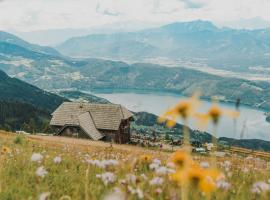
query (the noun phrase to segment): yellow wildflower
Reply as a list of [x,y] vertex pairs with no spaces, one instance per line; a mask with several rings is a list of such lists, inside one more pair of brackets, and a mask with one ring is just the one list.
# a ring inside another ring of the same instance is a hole
[[184,167],[191,164],[192,163],[192,159],[191,159],[189,154],[187,152],[183,151],[179,151],[175,152],[172,156],[171,161],[178,167]]
[[197,166],[192,166],[194,167],[189,168],[187,174],[188,172],[188,178],[190,182],[193,186],[198,186],[203,179],[205,178],[205,174],[204,172],[205,170]]
[[152,156],[148,154],[145,154],[140,156],[140,161],[144,163],[150,163],[152,160]]
[[200,191],[206,194],[208,194],[216,190],[216,185],[212,178],[208,176],[205,177],[205,178],[200,181],[199,186]]
[[4,154],[10,153],[11,151],[8,147],[4,146],[5,147],[2,147],[1,153]]
[[195,113],[196,110],[200,104],[199,100],[199,94],[197,93],[196,92],[193,96],[186,100],[183,100],[179,102],[173,107],[167,111],[161,116],[158,118],[158,122],[161,123],[167,122],[166,125],[170,128],[172,128],[174,126],[175,126],[177,118],[181,118],[185,120],[190,117],[192,117]]

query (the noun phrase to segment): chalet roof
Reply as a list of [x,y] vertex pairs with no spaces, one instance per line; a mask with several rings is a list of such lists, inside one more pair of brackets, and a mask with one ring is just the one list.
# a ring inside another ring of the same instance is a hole
[[121,120],[130,118],[134,115],[123,106],[115,104],[94,104],[90,103],[72,102],[65,102],[59,106],[52,114],[52,119],[49,125],[59,126],[72,125],[76,126],[80,126],[80,121],[79,119],[83,120],[82,117],[89,117],[86,115],[81,115],[88,112],[94,124],[96,129],[111,130],[118,130],[121,122]]

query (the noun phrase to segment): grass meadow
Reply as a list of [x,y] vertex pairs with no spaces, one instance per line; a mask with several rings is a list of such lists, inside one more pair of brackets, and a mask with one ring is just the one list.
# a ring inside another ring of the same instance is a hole
[[218,156],[216,162],[217,168],[212,170],[211,159],[208,155],[190,154],[183,152],[163,152],[159,150],[150,150],[143,148],[125,145],[113,145],[111,148],[109,143],[97,142],[65,138],[41,136],[18,136],[10,133],[0,132],[0,139],[1,154],[0,161],[0,200],[23,199],[29,200],[34,199],[46,200],[65,199],[80,200],[113,199],[173,199],[218,199],[222,200],[233,199],[239,200],[256,199],[268,200],[270,196],[270,165],[268,160],[245,155],[227,154]]

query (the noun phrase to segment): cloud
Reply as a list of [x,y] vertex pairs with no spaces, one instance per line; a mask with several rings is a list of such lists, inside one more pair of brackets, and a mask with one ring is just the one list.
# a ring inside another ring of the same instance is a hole
[[185,3],[187,8],[194,9],[198,9],[203,7],[204,5],[205,7],[205,2],[194,0],[180,0]]
[[217,23],[227,21],[235,21],[241,18],[246,19],[258,17],[268,21],[270,20],[270,11],[269,13],[270,4],[269,0],[209,0],[45,0],[0,0],[1,4],[0,9],[0,29],[14,29],[26,31],[45,29],[74,28],[86,28],[108,24],[118,23],[130,21],[134,21],[143,22],[147,24],[163,24],[178,21],[187,21],[199,19],[206,20],[210,20]]

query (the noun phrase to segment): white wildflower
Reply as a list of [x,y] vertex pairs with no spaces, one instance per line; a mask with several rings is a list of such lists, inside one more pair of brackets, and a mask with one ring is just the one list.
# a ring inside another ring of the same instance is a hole
[[49,196],[50,196],[50,192],[45,192],[41,194],[40,193],[39,200],[48,200]]
[[125,200],[126,198],[125,199],[125,194],[118,188],[114,188],[114,191],[105,196],[104,200]]
[[60,156],[56,156],[53,161],[54,161],[55,164],[60,164],[62,160]]
[[114,174],[110,172],[104,172],[106,173],[98,174],[97,173],[96,177],[101,179],[105,185],[108,185],[110,183],[114,183],[116,179],[116,178],[115,174]]
[[209,166],[210,166],[208,162],[205,161],[200,163],[200,167],[205,168],[209,168]]
[[160,177],[157,177],[153,178],[152,181],[151,179],[149,183],[151,184],[149,185],[162,185],[164,180],[162,180],[164,179]]
[[150,169],[152,170],[156,170],[160,165],[156,163],[151,163],[149,166]]
[[44,156],[39,153],[33,153],[31,157],[31,161],[40,163],[42,161],[43,157]]
[[48,172],[47,173],[46,169],[42,166],[40,167],[36,170],[36,175],[43,178],[44,176],[45,178],[45,176]]
[[136,191],[137,196],[139,199],[143,199],[144,197],[144,195],[141,189],[137,188]]
[[158,159],[153,159],[153,161],[152,162],[157,164],[160,165],[161,165],[161,161]]
[[115,166],[119,164],[120,163],[116,160],[111,159],[109,160],[96,160],[88,159],[85,161],[89,164],[94,165],[98,167],[103,168],[103,169],[109,166]]
[[267,182],[259,181],[261,182],[257,182],[253,184],[251,191],[253,193],[255,193],[259,194],[266,191],[270,190],[270,184],[266,183]]
[[176,170],[172,169],[169,168],[162,166],[158,168],[154,171],[159,175],[166,175],[171,173],[175,173],[175,171]]
[[221,189],[226,190],[230,189],[231,186],[232,185],[224,180],[218,180],[216,183],[217,187]]

